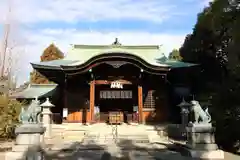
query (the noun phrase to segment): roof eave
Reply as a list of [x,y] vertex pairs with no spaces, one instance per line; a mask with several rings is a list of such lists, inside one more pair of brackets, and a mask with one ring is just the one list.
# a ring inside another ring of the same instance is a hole
[[52,66],[48,65],[50,66],[46,65],[43,65],[34,63],[30,63],[34,69],[43,69],[56,70],[62,70],[61,66]]
[[169,67],[172,68],[169,70],[175,69],[177,69],[180,68],[178,69],[183,68],[191,68],[192,67],[199,66],[199,64],[190,64],[192,65],[180,66],[173,66]]
[[72,48],[79,49],[104,49],[113,48],[128,49],[160,49],[160,45],[90,45],[76,44],[71,45],[74,47]]
[[[57,87],[59,85],[55,84],[30,84],[27,88],[22,91],[14,93],[10,97],[10,98],[15,99],[28,99],[41,98],[48,94],[49,94],[54,91]],[[44,88],[45,86],[46,90],[47,91],[41,92],[43,91],[38,92],[38,95],[34,94],[34,95],[28,93],[30,89],[31,90],[35,90],[34,89],[38,90],[40,88]]]

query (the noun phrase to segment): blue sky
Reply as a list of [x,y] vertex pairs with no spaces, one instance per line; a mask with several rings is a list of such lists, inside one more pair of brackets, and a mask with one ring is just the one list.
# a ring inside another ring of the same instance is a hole
[[[197,14],[207,5],[210,0],[40,0],[0,0],[0,37],[3,37],[3,24],[9,21],[11,28],[10,45],[15,46],[14,52],[22,55],[18,56],[18,65],[21,66],[18,72],[20,81],[21,82],[28,79],[28,75],[31,70],[30,61],[38,61],[43,49],[53,42],[62,50],[67,54],[69,48],[69,44],[111,44],[117,36],[121,43],[127,45],[148,44],[163,45],[162,50],[167,55],[172,49],[180,47],[183,42],[186,35],[191,32],[197,18]],[[12,11],[9,17],[8,11],[9,1]]]

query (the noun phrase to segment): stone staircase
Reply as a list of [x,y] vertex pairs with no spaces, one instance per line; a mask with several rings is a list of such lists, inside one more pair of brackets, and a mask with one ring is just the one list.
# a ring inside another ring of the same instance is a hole
[[71,141],[82,142],[83,139],[85,135],[85,131],[83,130],[79,130],[75,129],[77,130],[65,130],[64,134],[63,135],[63,139],[67,141]]
[[84,136],[87,129],[87,126],[84,126],[80,124],[70,124],[54,125],[53,123],[52,128],[52,138],[50,139],[45,139],[45,143],[48,144],[52,144],[58,142],[58,143],[71,142],[82,142]]
[[[83,145],[93,145],[102,146],[102,147],[115,144],[119,147],[129,148],[133,148],[140,145],[145,145],[149,144],[149,139],[147,133],[146,133],[144,128],[140,126],[122,125],[116,126],[112,126],[104,124],[98,124],[91,126],[87,132],[83,140]],[[116,135],[114,131],[118,130]]]
[[164,127],[148,126],[146,126],[146,131],[149,138],[149,141],[152,143],[159,142],[163,143],[161,142],[168,142],[168,137],[164,130]]
[[[120,125],[116,127],[104,124],[96,124],[87,126],[83,126],[78,124],[68,124],[66,125],[53,126],[53,133],[55,137],[59,137],[62,139],[52,138],[55,139],[49,147],[48,146],[47,153],[50,155],[59,156],[70,155],[78,157],[88,154],[91,158],[94,157],[94,154],[98,154],[98,159],[102,159],[106,153],[110,153],[112,157],[117,157],[123,155],[129,159],[144,160],[148,160],[155,159],[152,157],[159,157],[159,159],[169,159],[170,155],[171,159],[179,159],[180,155],[179,153],[171,151],[167,148],[165,144],[169,143],[165,135],[162,133],[160,128],[156,129],[156,127],[149,126],[143,125],[125,125],[127,124]],[[117,129],[117,134],[116,142],[113,134],[113,130]],[[62,157],[53,157],[60,160]]]
[[[129,148],[138,146],[139,147],[143,146],[146,147],[152,144],[158,148],[163,148],[163,146],[156,143],[169,143],[168,139],[163,134],[161,129],[155,130],[157,129],[151,126],[141,125],[130,125],[124,124],[116,126],[113,126],[105,124],[97,124],[86,126],[79,124],[64,124],[62,125],[57,125],[53,126],[53,130],[52,130],[54,137],[51,141],[64,142],[78,142],[85,146],[101,146],[101,147],[109,145],[116,144],[121,147]],[[117,134],[113,131],[117,130]]]

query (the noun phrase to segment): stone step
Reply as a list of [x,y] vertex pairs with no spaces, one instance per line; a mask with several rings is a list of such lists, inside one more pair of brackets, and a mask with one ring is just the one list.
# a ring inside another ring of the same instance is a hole
[[67,131],[62,133],[65,135],[86,135],[86,133],[84,132],[77,132]]
[[84,139],[83,137],[83,142],[86,143],[92,143],[90,144],[97,143],[105,143],[118,141],[116,142],[120,143],[125,144],[123,143],[132,144],[146,144],[150,143],[149,139],[147,138],[138,138],[128,139],[120,137],[117,137],[116,139],[112,137],[99,137],[93,138],[85,137]]
[[155,158],[147,153],[148,152],[138,151],[131,151],[133,152],[129,152],[129,159],[134,160],[155,160]]
[[71,137],[67,137],[62,140],[66,141],[70,141],[79,142],[83,142],[83,138],[75,137],[69,136]]
[[52,130],[52,133],[64,133],[66,131],[64,130]]

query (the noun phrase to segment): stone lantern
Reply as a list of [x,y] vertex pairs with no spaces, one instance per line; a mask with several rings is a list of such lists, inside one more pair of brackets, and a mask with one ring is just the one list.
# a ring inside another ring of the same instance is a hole
[[51,138],[52,136],[52,113],[50,109],[50,108],[55,107],[49,100],[49,99],[48,97],[44,103],[40,105],[42,108],[42,122],[45,128],[46,128],[45,137],[47,138]]
[[178,105],[181,109],[181,120],[182,122],[181,123],[183,127],[186,127],[188,125],[189,113],[189,108],[191,105],[191,104],[185,101],[183,97],[183,99],[182,102],[179,104]]
[[36,97],[28,107],[22,106],[21,111],[19,116],[19,120],[21,123],[20,125],[16,127],[15,131],[16,137],[16,141],[12,147],[12,151],[6,152],[5,157],[5,159],[11,160],[22,159],[35,159],[37,160],[42,159],[43,155],[41,147],[42,143],[43,145],[43,140],[42,138],[44,134],[45,130],[45,129],[40,122],[41,109],[39,105],[39,101]]

